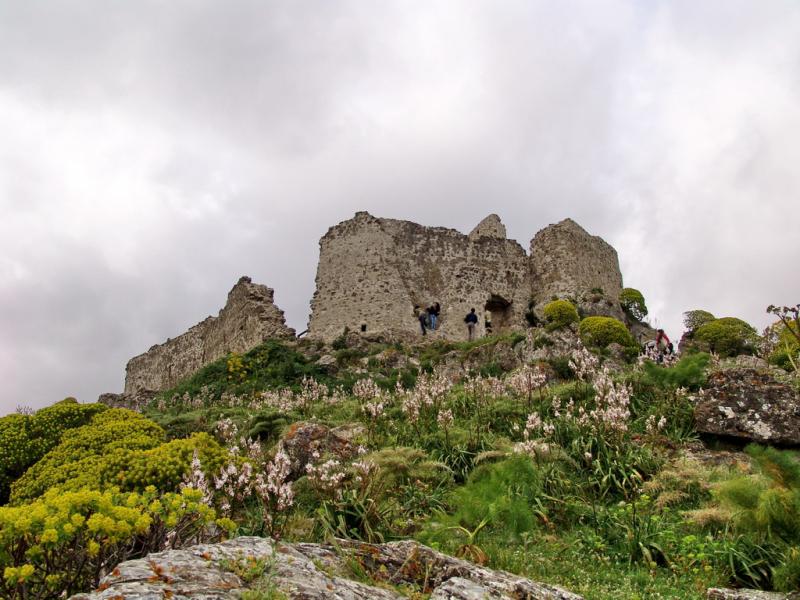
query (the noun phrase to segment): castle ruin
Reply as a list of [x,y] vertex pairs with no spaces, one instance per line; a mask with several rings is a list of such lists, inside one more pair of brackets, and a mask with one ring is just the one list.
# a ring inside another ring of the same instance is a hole
[[[455,340],[467,339],[464,317],[474,307],[479,317],[477,335],[485,335],[484,315],[490,314],[493,333],[526,328],[526,313],[557,297],[575,299],[587,314],[608,314],[622,318],[618,300],[622,282],[616,251],[599,237],[590,235],[570,218],[542,229],[531,241],[529,254],[515,241],[506,238],[506,229],[496,214],[489,215],[467,235],[444,227],[428,227],[407,221],[375,217],[364,211],[329,229],[320,241],[320,255],[308,332],[310,337],[330,342],[348,331],[390,339],[419,339],[420,329],[413,307],[425,308],[439,302],[441,306],[440,324],[435,336]],[[273,304],[274,291],[243,276],[230,292],[226,304],[217,317],[209,317],[182,334],[152,348],[127,362],[125,390],[126,399],[141,393],[169,389],[204,366],[232,352],[244,353],[270,338],[294,339],[295,331],[286,325],[283,312]],[[584,297],[602,298],[602,304],[585,304]],[[118,396],[110,394],[106,400],[115,403]]]
[[474,307],[479,316],[478,333],[484,334],[484,313],[490,314],[493,332],[526,327],[526,311],[555,297],[572,297],[579,301],[588,292],[600,293],[606,302],[604,312],[620,316],[618,300],[622,282],[616,251],[599,237],[590,235],[570,218],[544,229],[531,240],[530,255],[516,242],[506,238],[506,231],[497,214],[488,216],[467,236],[453,229],[423,226],[407,221],[378,218],[360,211],[351,219],[332,227],[320,241],[320,255],[308,335],[330,341],[342,334],[345,326],[351,331],[400,337],[420,334],[419,324],[414,315],[414,306],[427,307],[436,302],[441,304],[439,336],[457,340],[466,338],[465,315]]
[[125,394],[134,394],[142,390],[157,391],[168,389],[206,365],[232,352],[243,353],[271,338],[295,339],[295,330],[286,326],[283,312],[274,305],[274,291],[266,286],[252,283],[250,277],[242,277],[229,292],[226,303],[217,317],[208,317],[179,336],[152,347],[146,352],[131,359],[126,366]]

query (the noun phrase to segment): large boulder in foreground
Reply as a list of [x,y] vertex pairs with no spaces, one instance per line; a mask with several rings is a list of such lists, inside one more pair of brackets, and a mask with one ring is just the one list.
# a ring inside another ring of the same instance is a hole
[[752,368],[733,368],[711,373],[704,394],[697,403],[695,409],[696,430],[702,433],[726,436],[761,443],[784,446],[800,446],[800,399],[792,386],[778,381],[768,372]]
[[[392,588],[404,584],[431,595],[432,600],[524,599],[531,600],[581,600],[580,596],[553,586],[538,583],[504,572],[491,570],[440,553],[413,541],[370,544],[338,540],[336,546],[320,544],[292,544],[254,537],[242,537],[219,544],[200,545],[185,549],[152,554],[146,558],[124,562],[102,581],[98,591],[73,596],[71,600],[111,600],[117,598],[161,599],[238,599],[246,589],[279,591],[288,598],[308,600],[338,599],[345,600],[395,600],[409,597]],[[357,564],[362,572],[357,578],[347,565]],[[257,565],[263,576],[253,578],[253,565]],[[364,583],[364,573],[376,584]]]

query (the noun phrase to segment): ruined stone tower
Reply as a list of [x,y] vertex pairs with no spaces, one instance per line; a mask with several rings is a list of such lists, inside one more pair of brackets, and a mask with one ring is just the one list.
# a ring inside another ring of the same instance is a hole
[[351,331],[402,337],[419,334],[419,325],[414,316],[415,304],[423,308],[439,301],[442,308],[439,335],[450,339],[464,339],[467,333],[462,319],[474,307],[480,318],[479,333],[483,333],[483,314],[490,312],[494,331],[523,328],[529,304],[549,301],[552,296],[571,297],[599,288],[616,304],[622,285],[616,251],[599,237],[591,236],[573,221],[566,220],[540,231],[531,243],[531,256],[516,242],[506,238],[505,228],[497,215],[487,216],[468,236],[448,228],[426,227],[407,221],[377,218],[360,211],[353,218],[330,228],[320,242],[320,254],[309,328],[309,335],[330,341],[340,335],[346,327]]

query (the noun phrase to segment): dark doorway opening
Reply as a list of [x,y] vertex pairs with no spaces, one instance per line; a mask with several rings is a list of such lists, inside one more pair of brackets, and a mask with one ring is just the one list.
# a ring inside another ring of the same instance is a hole
[[487,319],[491,324],[491,329],[487,328],[487,334],[496,334],[508,328],[511,324],[511,302],[500,296],[492,294],[486,303],[484,308],[486,313]]

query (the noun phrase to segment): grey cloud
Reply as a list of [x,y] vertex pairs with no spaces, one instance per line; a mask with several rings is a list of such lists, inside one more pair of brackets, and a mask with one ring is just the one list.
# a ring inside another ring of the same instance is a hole
[[219,310],[230,287],[244,273],[276,289],[276,300],[298,331],[306,327],[320,235],[358,210],[468,231],[489,212],[497,212],[524,248],[537,230],[568,215],[617,246],[626,282],[643,290],[656,320],[676,336],[682,310],[700,307],[766,324],[763,305],[798,301],[791,277],[800,243],[789,218],[800,182],[795,166],[800,136],[800,37],[800,7],[792,1],[638,2],[333,2],[0,2],[0,209],[0,408],[9,412],[18,402],[40,406],[71,393],[88,402],[100,392],[121,389],[125,360]]

